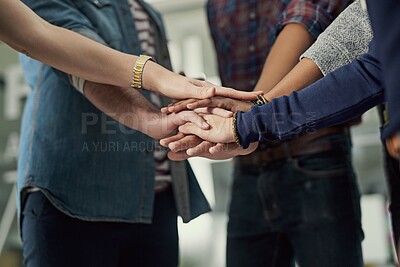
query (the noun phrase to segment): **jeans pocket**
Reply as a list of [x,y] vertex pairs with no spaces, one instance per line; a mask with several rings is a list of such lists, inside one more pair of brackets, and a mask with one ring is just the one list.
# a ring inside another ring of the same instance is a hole
[[347,153],[329,153],[326,155],[322,155],[322,154],[303,157],[293,159],[293,169],[301,174],[309,176],[329,177],[346,173],[350,170],[351,162]]

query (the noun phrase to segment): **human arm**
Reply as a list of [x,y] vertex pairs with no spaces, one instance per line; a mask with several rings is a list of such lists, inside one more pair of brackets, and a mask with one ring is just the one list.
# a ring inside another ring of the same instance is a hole
[[116,87],[111,85],[99,84],[91,82],[85,82],[85,95],[88,100],[107,115],[128,127],[139,131],[155,139],[160,139],[168,136],[172,134],[177,130],[178,126],[186,122],[191,122],[203,129],[208,129],[209,125],[198,114],[193,111],[184,111],[179,113],[165,114],[160,113],[159,109],[149,102],[139,91],[128,88]]
[[399,159],[400,157],[400,132],[396,132],[390,136],[385,140],[386,147],[389,154],[393,157]]
[[353,62],[338,69],[301,91],[292,93],[291,95],[273,99],[269,104],[261,106],[255,106],[248,112],[237,112],[237,127],[240,140],[245,148],[250,142],[261,141],[281,140],[295,138],[300,134],[343,123],[357,117],[366,111],[384,100],[382,81],[382,74],[378,60],[376,47],[372,40],[369,52]]
[[[359,1],[356,1],[344,10],[329,26],[322,34],[318,35],[323,28],[327,26],[333,16],[321,16],[325,17],[323,26],[318,24],[316,18],[311,16],[301,15],[301,10],[298,17],[291,18],[295,11],[290,11],[288,15],[283,16],[281,31],[267,58],[262,74],[255,88],[266,91],[265,97],[269,100],[279,96],[288,95],[293,91],[299,91],[321,78],[328,73],[339,67],[349,63],[362,54],[367,52],[369,43],[372,37],[372,30],[371,30],[367,13],[362,9]],[[190,101],[185,103],[198,102],[195,104],[192,103],[192,107],[207,106],[212,107],[217,105],[222,106],[222,100],[214,101],[200,100],[202,101]],[[319,39],[301,56],[302,60],[298,63],[298,59],[302,52],[310,43],[314,37]],[[170,112],[177,111],[186,108],[182,103],[178,103],[175,107],[170,107]],[[308,3],[310,11],[316,8],[313,4]],[[292,1],[290,5],[297,5],[301,6],[298,1]],[[311,26],[313,24],[319,25],[315,28]],[[289,6],[287,10],[295,10]],[[312,11],[307,14],[315,14]],[[242,104],[236,101],[240,107]],[[295,37],[292,33],[298,34]],[[304,22],[300,19],[304,17]],[[312,37],[308,40],[307,36]],[[285,77],[282,76],[289,72]],[[322,10],[328,8],[325,6]]]
[[[340,14],[336,20],[320,35],[318,39],[313,45],[303,56],[303,58],[296,66],[273,90],[266,94],[266,98],[271,99],[285,95],[289,95],[293,90],[297,91],[302,89],[323,77],[323,75],[328,73],[339,67],[348,63],[367,51],[368,45],[372,37],[372,34],[367,13],[361,7],[358,0]],[[209,101],[210,106],[216,106],[217,101]],[[277,127],[272,127],[271,132],[278,130]],[[272,111],[272,104],[267,107]],[[224,105],[220,100],[218,106]],[[191,103],[194,108],[199,107]],[[258,114],[260,118],[264,114]],[[313,117],[308,118],[312,121]],[[205,103],[204,100],[199,102]],[[270,126],[274,123],[271,121]],[[276,136],[271,139],[278,138]]]
[[[384,100],[384,92],[382,84],[382,73],[377,56],[377,50],[373,40],[368,53],[348,64],[330,73],[323,78],[299,92],[295,92],[290,95],[273,99],[270,103],[260,106],[253,106],[249,112],[237,112],[237,132],[241,143],[245,149],[253,142],[261,142],[277,140],[293,139],[304,133],[308,133],[323,128],[339,124],[355,118]],[[210,129],[203,131],[191,123],[178,127],[185,134],[194,134],[211,142],[232,142],[233,134],[232,127],[228,127],[233,119],[221,119],[209,115],[206,119],[210,125]]]
[[326,1],[328,0],[314,1],[295,0],[290,1],[283,13],[278,28],[278,34],[265,62],[262,73],[254,90],[263,90],[265,93],[271,90],[298,62],[300,56],[315,40],[322,31],[326,28],[350,1]]
[[[129,87],[131,83],[132,72],[137,56],[120,52],[98,43],[106,43],[91,28],[92,26],[88,20],[82,19],[80,23],[65,23],[62,18],[56,19],[48,12],[41,12],[43,8],[37,3],[26,1],[30,6],[36,10],[45,18],[57,24],[86,35],[98,42],[91,40],[71,31],[51,24],[41,18],[20,1],[6,0],[0,0],[0,39],[18,51],[70,74],[81,77],[87,80],[124,87]],[[155,63],[147,63],[143,75],[143,88],[177,99],[190,97],[205,98],[215,95],[222,95],[242,99],[254,98],[254,96],[226,88],[214,86],[205,82],[196,82],[176,74]],[[74,13],[74,17],[83,16],[75,9],[73,4],[68,5],[59,1],[53,1],[53,5],[64,9],[69,8],[69,13]]]
[[293,91],[298,91],[313,83],[327,74],[344,65],[348,64],[361,55],[367,52],[369,44],[372,38],[372,31],[367,12],[363,10],[359,1],[355,1],[340,14],[318,38],[314,44],[302,55],[299,63],[269,92],[264,96],[268,99],[272,99],[284,95],[288,95]]
[[400,65],[400,52],[399,48],[400,34],[400,23],[398,18],[400,10],[400,3],[397,1],[388,0],[386,1],[367,1],[368,12],[371,19],[373,31],[376,37],[376,41],[379,52],[379,57],[381,61],[384,74],[385,91],[387,102],[387,109],[389,122],[384,128],[382,132],[382,140],[385,140],[389,138],[394,139],[394,138],[400,130],[400,89],[399,91],[400,83],[399,71]]

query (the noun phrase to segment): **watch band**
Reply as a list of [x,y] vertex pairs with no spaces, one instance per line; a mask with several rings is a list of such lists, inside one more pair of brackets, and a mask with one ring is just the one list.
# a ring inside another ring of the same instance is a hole
[[141,89],[142,87],[142,76],[144,67],[148,60],[150,60],[154,61],[155,60],[151,57],[146,55],[140,55],[137,59],[134,66],[133,71],[131,85],[132,89]]

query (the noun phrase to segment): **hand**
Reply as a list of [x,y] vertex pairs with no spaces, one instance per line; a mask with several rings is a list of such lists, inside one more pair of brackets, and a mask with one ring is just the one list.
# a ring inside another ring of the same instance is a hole
[[235,89],[215,85],[209,82],[188,78],[170,71],[153,62],[147,62],[143,71],[143,88],[147,89],[177,100],[192,98],[203,99],[215,96],[223,96],[231,98],[250,101],[257,99],[257,95],[262,94],[262,92],[246,92],[234,90]]
[[400,156],[400,134],[398,133],[396,133],[394,134],[386,140],[386,147],[390,155],[395,158],[399,158]]
[[209,126],[205,119],[194,111],[183,111],[178,113],[172,113],[167,115],[158,113],[148,117],[144,120],[142,120],[143,124],[138,130],[142,132],[155,139],[161,139],[174,134],[179,126],[186,123],[190,123],[203,130],[209,129]]
[[195,111],[190,111],[188,110],[177,113],[172,113],[167,115],[158,113],[154,114],[146,119],[142,120],[144,126],[140,130],[151,137],[155,139],[160,139],[170,135],[175,132],[180,125],[187,123],[191,123],[196,126],[203,130],[209,129],[209,125],[200,113],[208,113],[213,114],[218,117],[227,118],[232,118],[232,112],[223,109],[217,108],[200,108]]
[[251,102],[228,98],[222,97],[215,97],[207,99],[188,99],[179,101],[161,109],[161,112],[165,113],[172,112],[178,112],[182,110],[189,109],[196,109],[201,107],[216,108],[216,107],[232,111],[233,112],[240,110],[241,111],[246,111],[250,110],[253,105]]
[[259,143],[254,143],[250,144],[249,148],[245,149],[242,148],[235,143],[224,144],[220,143],[216,144],[206,141],[201,140],[199,137],[192,135],[185,135],[181,133],[176,134],[178,135],[173,136],[160,140],[160,144],[164,146],[168,147],[172,150],[168,153],[168,157],[172,160],[178,161],[180,160],[184,160],[191,157],[197,156],[216,160],[220,160],[227,159],[240,155],[245,155],[249,154],[254,151],[257,147]]
[[233,119],[232,117],[226,118],[215,115],[209,114],[201,114],[201,115],[210,127],[207,129],[203,129],[197,125],[193,123],[189,122],[178,127],[180,133],[188,135],[195,135],[206,141],[209,141],[215,143],[229,143],[234,142],[234,135],[232,127]]

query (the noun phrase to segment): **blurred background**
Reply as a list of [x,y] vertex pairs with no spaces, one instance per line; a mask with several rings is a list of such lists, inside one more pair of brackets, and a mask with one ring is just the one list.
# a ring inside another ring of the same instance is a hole
[[[22,72],[19,66],[17,53],[4,44],[0,42],[0,267],[22,267],[21,244],[15,210],[16,206],[15,185],[19,137],[20,119],[25,98],[29,91],[23,80]],[[366,266],[396,266],[390,235],[389,216],[387,209],[387,190],[382,165],[382,155],[378,129],[379,124],[376,110],[372,110],[363,115],[363,124],[352,128],[353,150],[353,159],[362,195],[363,228],[365,235],[363,250]],[[181,254],[181,267],[225,267],[225,242],[227,217],[226,212],[230,196],[232,162],[228,160],[224,161],[213,161],[194,157],[190,162],[209,201],[213,208],[212,212],[202,216],[187,225],[179,222]],[[209,81],[219,84],[214,48],[209,34],[204,6],[206,0],[148,0],[164,15],[168,36],[174,71],[184,71],[188,76],[197,77],[205,76]]]

